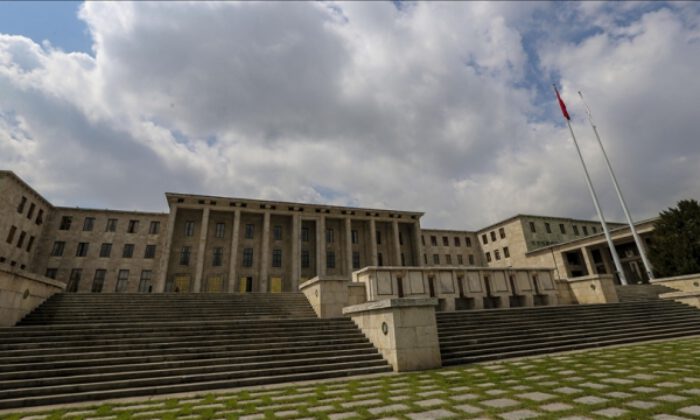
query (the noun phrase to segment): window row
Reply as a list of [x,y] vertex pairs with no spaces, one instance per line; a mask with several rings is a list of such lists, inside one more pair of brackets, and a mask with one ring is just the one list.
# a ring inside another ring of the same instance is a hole
[[[498,237],[501,239],[505,239],[506,235],[504,227],[502,227],[498,229]],[[496,241],[497,239],[496,231],[494,230],[489,233],[492,242]],[[483,234],[482,235],[482,242],[485,246],[488,242],[488,237],[486,233],[485,233]]]
[[[437,236],[431,234],[430,238],[430,242],[431,246],[438,246]],[[461,247],[462,242],[460,238],[456,236],[452,238],[455,247]],[[448,236],[442,236],[442,246],[450,246],[450,242]],[[471,238],[467,237],[464,237],[464,247],[471,247],[472,245]],[[422,245],[424,246],[426,245],[425,236],[421,236]]]
[[[37,207],[35,203],[31,202],[29,206],[27,211],[26,218],[31,220],[34,218],[34,214]],[[27,197],[22,196],[19,204],[17,208],[17,213],[22,214],[24,213],[24,210],[28,201]],[[36,225],[40,225],[43,223],[44,209],[39,209],[34,220]]]
[[[13,244],[16,236],[18,237],[16,244],[15,243],[16,247],[21,249],[24,248],[26,252],[31,252],[35,239],[35,237],[31,235],[24,231],[21,231],[17,236],[18,228],[13,225],[10,229],[6,238],[6,242],[9,244]],[[27,235],[29,237],[27,240]]]
[[[76,292],[80,289],[80,284],[83,279],[83,270],[80,268],[75,268],[71,270],[66,289],[66,292]],[[107,278],[107,270],[103,269],[96,269],[92,279],[91,292],[96,293],[103,292],[105,282]],[[152,279],[152,270],[142,270],[140,274],[139,281],[138,292],[143,293],[151,293],[153,288]],[[126,269],[120,269],[117,273],[117,280],[115,285],[114,292],[122,293],[127,291],[130,278],[130,270]],[[46,277],[55,279],[57,274],[57,268],[47,268],[46,273]]]
[[[440,254],[432,254],[432,265],[441,265],[443,260],[445,265],[450,265],[454,264],[453,259],[451,254],[445,254],[442,260]],[[464,265],[464,260],[463,255],[458,254],[456,257],[456,265]],[[468,265],[475,265],[474,255],[470,254],[468,256]],[[429,263],[427,254],[424,254],[424,262],[426,265]]]
[[[66,243],[65,241],[55,241],[52,248],[50,256],[59,257],[63,256],[65,251]],[[86,242],[80,242],[77,244],[75,256],[78,257],[86,257],[88,254],[90,243]],[[113,245],[112,243],[102,243],[99,250],[99,258],[107,258],[111,257]],[[134,254],[135,246],[134,244],[124,244],[121,253],[122,258],[132,258]],[[151,244],[147,244],[144,249],[144,258],[149,259],[155,258],[156,250],[156,245]]]
[[[86,217],[83,219],[82,230],[85,231],[93,231],[95,227],[96,217]],[[62,216],[59,227],[59,230],[70,230],[73,223],[73,216]],[[114,218],[107,218],[104,232],[116,232],[118,223],[118,219]],[[140,220],[129,220],[127,224],[126,231],[128,233],[137,233],[140,225]],[[158,234],[160,231],[160,221],[151,221],[148,228],[148,234]]]
[[[544,221],[544,226],[546,233],[552,234],[552,229],[550,223]],[[533,233],[537,233],[536,223],[531,221],[529,224],[530,231]],[[579,225],[572,225],[573,234],[576,236],[580,235]],[[588,225],[582,225],[581,230],[584,236],[588,236],[589,234]],[[565,224],[561,223],[559,225],[559,230],[561,234],[566,234],[567,232]],[[591,226],[591,230],[593,234],[597,233],[597,226]]]
[[[493,259],[494,257],[496,261],[501,259],[501,251],[497,249],[493,251]],[[503,258],[510,258],[509,248],[507,247],[503,247],[502,252]],[[492,261],[492,257],[490,252],[486,252],[485,255],[487,262],[491,262]]]

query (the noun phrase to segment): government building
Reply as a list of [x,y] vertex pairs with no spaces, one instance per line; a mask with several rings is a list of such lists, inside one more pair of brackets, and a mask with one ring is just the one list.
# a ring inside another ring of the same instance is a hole
[[[120,293],[203,292],[296,292],[300,283],[317,276],[336,276],[350,279],[352,273],[365,267],[521,267],[554,269],[554,278],[569,278],[614,272],[600,224],[592,221],[520,214],[476,231],[426,229],[421,226],[422,212],[398,210],[372,209],[172,193],[165,193],[169,213],[86,209],[54,206],[13,172],[0,170],[0,193],[4,199],[0,204],[0,267],[17,269],[65,282],[68,292]],[[628,278],[632,282],[647,282],[636,248],[626,225],[611,223],[611,227]],[[654,226],[652,220],[639,223],[641,237],[647,238]]]

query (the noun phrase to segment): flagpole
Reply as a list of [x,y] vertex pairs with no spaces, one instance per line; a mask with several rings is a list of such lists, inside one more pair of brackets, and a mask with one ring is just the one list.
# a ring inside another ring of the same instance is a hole
[[575,136],[567,113],[565,113],[565,108],[559,96],[558,91],[554,85],[554,89],[561,106],[568,127],[574,144],[583,168],[588,188],[592,198],[604,232],[605,237],[611,252],[612,257],[622,285],[627,285],[627,283],[619,257],[613,243],[601,208],[586,165]]
[[643,245],[635,227],[617,180],[606,152],[599,135],[596,124],[594,124],[591,111],[584,99],[581,91],[577,91],[586,109],[589,122],[593,130],[606,162],[608,170],[613,182],[617,194],[621,204],[635,242],[649,279],[653,281],[654,277],[651,265],[647,259]]

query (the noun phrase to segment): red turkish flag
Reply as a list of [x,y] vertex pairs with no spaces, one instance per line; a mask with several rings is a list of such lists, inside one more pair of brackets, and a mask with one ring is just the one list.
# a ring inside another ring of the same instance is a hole
[[563,115],[565,119],[570,120],[570,116],[569,115],[565,104],[561,98],[557,88],[554,85],[554,87],[559,105],[561,109]]

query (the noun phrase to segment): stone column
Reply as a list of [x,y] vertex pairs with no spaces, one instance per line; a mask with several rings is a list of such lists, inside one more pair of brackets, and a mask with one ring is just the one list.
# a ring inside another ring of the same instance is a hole
[[316,274],[317,276],[321,276],[325,275],[326,271],[326,246],[327,246],[325,238],[325,215],[320,215],[316,222],[316,263],[317,267]]
[[229,276],[228,292],[233,293],[237,290],[236,285],[238,274],[238,257],[239,232],[240,226],[241,212],[238,208],[234,213],[234,220],[232,230],[231,247],[229,265],[229,271],[228,278]]
[[377,245],[376,226],[376,222],[374,218],[371,218],[369,223],[370,235],[370,244],[371,262],[371,266],[378,266]]
[[268,275],[269,257],[270,249],[269,251],[270,229],[270,214],[269,210],[264,212],[263,228],[261,246],[260,269],[260,292],[268,292]]
[[205,258],[205,254],[208,231],[210,208],[204,207],[200,231],[200,236],[198,246],[197,258],[195,276],[193,288],[193,292],[197,293],[201,292],[203,274]]
[[167,274],[171,251],[171,246],[173,238],[178,206],[174,205],[170,209],[164,242],[163,243],[163,249],[161,255],[161,259],[159,263],[159,270],[157,282],[154,288],[155,292],[164,292],[167,278]]
[[399,237],[399,228],[397,220],[392,220],[392,240],[394,247],[394,266],[401,266],[401,249]]
[[353,258],[352,235],[352,221],[349,217],[345,219],[345,235],[346,261],[346,265],[347,269],[346,272],[349,278],[353,271],[353,264],[352,266]]
[[592,256],[588,247],[582,247],[581,250],[586,268],[590,277],[590,275],[594,275],[596,274],[595,265],[594,267]]
[[298,291],[298,285],[301,275],[300,269],[301,247],[301,216],[295,213],[292,217],[292,228],[291,259],[292,257],[291,266],[291,285],[293,293]]
[[422,234],[419,222],[413,223],[412,229],[414,245],[413,249],[415,253],[414,260],[414,264],[417,266],[423,266],[424,262],[422,256],[423,252],[422,245]]

